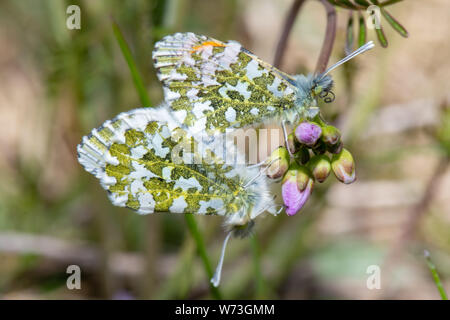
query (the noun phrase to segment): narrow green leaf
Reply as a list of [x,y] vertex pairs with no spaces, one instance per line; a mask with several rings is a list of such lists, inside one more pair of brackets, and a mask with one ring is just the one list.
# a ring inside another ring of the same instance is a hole
[[328,2],[332,4],[334,6],[341,7],[347,9],[351,9],[349,8],[345,5],[342,4],[338,2],[340,0],[328,0]]
[[147,93],[146,89],[140,74],[137,68],[134,60],[128,45],[117,23],[113,21],[112,26],[114,34],[120,48],[125,59],[127,63],[135,86],[140,99],[143,106],[148,107],[152,107],[152,104],[150,98]]
[[380,44],[381,44],[381,46],[385,48],[388,47],[388,41],[384,33],[382,26],[380,24],[379,28],[376,28],[376,34]]
[[346,4],[341,1],[343,0],[328,0],[328,2],[335,6],[342,7],[342,8],[354,10],[354,8],[352,7],[350,7]]
[[435,266],[433,262],[431,261],[430,254],[426,249],[424,252],[424,256],[427,264],[437,288],[441,296],[442,300],[448,300],[447,295],[443,286],[440,279]]
[[253,262],[253,265],[255,281],[255,299],[262,299],[266,298],[266,285],[265,280],[262,274],[261,267],[261,255],[260,248],[257,236],[254,233],[250,238]]
[[358,46],[360,47],[366,43],[367,37],[367,31],[364,16],[358,10],[359,23],[358,42]]
[[381,8],[381,12],[390,25],[402,36],[406,38],[409,36],[408,32],[392,15],[387,11],[383,8]]
[[356,3],[366,8],[371,5],[367,0],[354,0]]
[[404,0],[389,0],[387,1],[386,1],[382,3],[378,4],[381,7],[385,7],[402,1]]
[[355,10],[359,9],[358,8],[356,5],[348,0],[337,0],[342,6],[346,6],[348,8]]
[[346,43],[345,48],[346,54],[350,54],[353,50],[354,36],[354,26],[353,11],[350,11],[349,14],[348,23],[347,21],[346,39]]
[[210,288],[211,293],[215,299],[221,299],[221,294],[218,288],[213,286],[210,281],[213,276],[213,270],[210,263],[206,250],[206,248],[203,237],[198,228],[197,224],[193,215],[191,214],[185,214],[184,216],[190,232],[196,242],[198,253],[203,263],[206,272],[208,277],[208,281]]

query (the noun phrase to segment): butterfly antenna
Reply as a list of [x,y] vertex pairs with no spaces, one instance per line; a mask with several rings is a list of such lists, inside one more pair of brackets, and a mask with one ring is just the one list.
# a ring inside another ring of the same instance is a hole
[[344,63],[360,54],[361,54],[375,47],[373,41],[370,41],[365,44],[356,50],[345,57],[341,60],[334,64],[330,67],[322,74],[321,79],[333,70]]
[[210,281],[214,287],[218,287],[220,283],[222,268],[225,254],[226,248],[228,241],[232,234],[232,231],[230,231],[224,240],[223,244],[220,258],[214,274]]

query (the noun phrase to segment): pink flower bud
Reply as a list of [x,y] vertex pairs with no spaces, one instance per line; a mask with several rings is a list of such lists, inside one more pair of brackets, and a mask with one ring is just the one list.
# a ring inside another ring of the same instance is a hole
[[322,133],[322,128],[321,130],[320,126],[315,123],[311,122],[303,122],[299,124],[295,130],[295,135],[300,143],[304,144],[308,146],[313,146],[317,141],[320,137]]
[[286,207],[286,214],[290,216],[294,215],[299,212],[309,198],[311,194],[314,183],[307,168],[294,165],[292,169],[288,170],[283,180],[282,185],[282,195],[283,201]]

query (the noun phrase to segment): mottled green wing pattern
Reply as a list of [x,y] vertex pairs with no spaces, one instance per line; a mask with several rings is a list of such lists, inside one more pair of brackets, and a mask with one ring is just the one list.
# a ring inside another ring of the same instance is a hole
[[252,203],[254,188],[260,187],[260,192],[264,192],[265,185],[255,186],[247,190],[244,186],[248,174],[255,175],[258,171],[254,169],[244,174],[231,165],[225,164],[223,160],[207,148],[198,148],[197,143],[188,133],[177,127],[165,107],[155,109],[145,108],[123,113],[94,130],[89,135],[84,137],[78,148],[79,161],[87,171],[99,178],[101,184],[109,193],[109,197],[114,205],[131,208],[143,214],[157,212],[232,215],[239,214],[233,219],[239,221],[239,216],[252,215],[252,212],[244,212],[241,208],[248,208]]
[[166,37],[156,44],[153,53],[154,64],[159,78],[162,82],[164,87],[165,100],[169,105],[173,115],[178,121],[196,132],[223,132],[228,128],[237,128],[260,123],[265,120],[279,116],[285,111],[293,108],[295,100],[295,87],[291,84],[289,76],[262,61],[245,49],[238,42],[230,41],[224,43],[214,39],[190,33],[178,33]]

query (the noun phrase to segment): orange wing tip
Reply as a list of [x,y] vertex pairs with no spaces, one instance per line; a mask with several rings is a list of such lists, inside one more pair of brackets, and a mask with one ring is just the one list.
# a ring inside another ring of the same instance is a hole
[[203,48],[208,46],[219,47],[224,47],[227,45],[213,41],[206,41],[200,44],[201,45],[194,46],[191,52],[197,51]]

